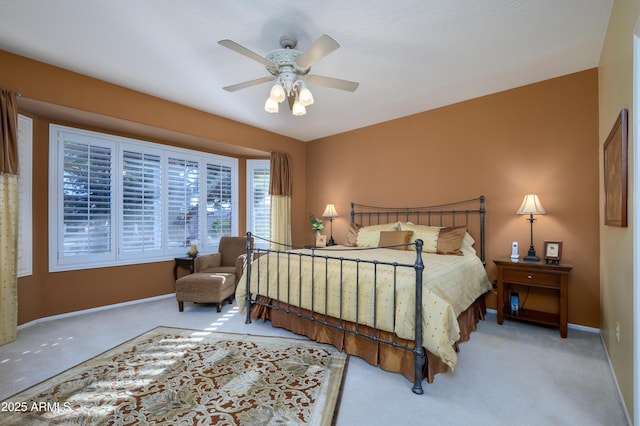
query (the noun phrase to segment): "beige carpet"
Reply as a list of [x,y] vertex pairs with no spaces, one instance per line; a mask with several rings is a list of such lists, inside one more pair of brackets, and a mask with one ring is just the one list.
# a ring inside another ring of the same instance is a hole
[[0,417],[0,425],[80,424],[105,425],[151,424],[262,425],[270,424],[305,425],[330,425],[337,410],[347,357],[330,346],[298,339],[222,333],[163,327],[158,327],[144,334],[5,400],[1,403],[4,411]]

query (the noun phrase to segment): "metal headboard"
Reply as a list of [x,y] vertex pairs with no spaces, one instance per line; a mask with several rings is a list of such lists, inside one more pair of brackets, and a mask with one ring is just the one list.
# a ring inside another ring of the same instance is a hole
[[[481,262],[486,265],[485,256],[485,196],[481,195],[477,198],[436,205],[417,207],[387,207],[373,206],[351,202],[351,222],[361,224],[366,226],[394,222],[411,222],[415,224],[433,226],[457,226],[466,225],[473,237],[476,231],[479,235],[480,255]],[[464,208],[465,206],[470,207],[476,203],[480,205],[476,208]]]

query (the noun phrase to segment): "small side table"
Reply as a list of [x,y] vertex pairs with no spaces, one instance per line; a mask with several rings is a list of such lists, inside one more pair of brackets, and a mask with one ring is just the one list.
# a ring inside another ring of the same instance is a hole
[[195,257],[186,256],[184,257],[176,257],[174,260],[175,262],[173,270],[174,278],[175,282],[178,278],[177,271],[179,267],[190,270],[190,273],[194,273],[194,269]]
[[[567,338],[568,310],[568,275],[573,266],[564,262],[557,265],[547,264],[543,262],[526,262],[522,261],[514,262],[510,260],[493,260],[498,269],[497,284],[498,299],[497,304],[497,324],[503,324],[504,317],[554,326],[558,326],[562,338]],[[510,312],[509,295],[505,291],[505,284],[511,284],[520,286],[545,288],[557,290],[559,307],[559,313],[557,314],[521,308],[515,313]]]

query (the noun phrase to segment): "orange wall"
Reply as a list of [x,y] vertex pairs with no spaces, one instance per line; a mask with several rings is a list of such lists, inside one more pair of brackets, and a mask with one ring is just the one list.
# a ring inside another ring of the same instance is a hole
[[[293,155],[295,185],[292,200],[292,232],[294,245],[313,242],[313,234],[307,220],[309,210],[320,216],[327,201],[335,203],[341,215],[334,223],[334,238],[341,243],[347,230],[349,202],[353,200],[370,204],[399,205],[419,205],[487,195],[487,255],[490,278],[496,274],[491,259],[508,255],[511,241],[519,240],[523,255],[529,240],[529,227],[524,218],[514,215],[525,193],[537,192],[548,213],[535,222],[535,244],[540,255],[545,238],[564,241],[563,257],[575,265],[570,280],[569,322],[599,327],[598,152],[597,71],[593,69],[311,142],[304,143],[21,57],[0,51],[0,87],[21,92],[24,97],[201,138],[193,143],[172,139],[173,135],[155,141],[212,152],[203,139],[262,151],[281,150]],[[36,116],[34,124],[34,274],[19,280],[19,324],[41,317],[173,292],[172,261],[148,264],[55,273],[48,273],[47,234],[48,125],[51,117]],[[152,140],[128,129],[117,133]],[[526,303],[544,305],[546,300],[533,297]],[[242,171],[244,167],[244,156],[238,154]],[[489,307],[495,307],[495,296],[489,299]],[[243,184],[239,200],[244,203]],[[95,123],[87,127],[101,129]]]
[[[233,154],[234,147],[258,150],[264,153],[262,158],[268,158],[268,151],[275,150],[287,152],[293,156],[295,185],[291,208],[305,212],[305,143],[193,109],[5,52],[0,50],[0,87],[20,92],[23,100],[30,99],[92,113],[91,126],[84,123],[82,113],[77,120],[63,123],[92,129],[101,130],[100,119],[96,125],[95,114],[104,118],[105,127],[112,133],[215,153],[222,142],[227,154],[239,157],[240,185],[239,205],[243,213],[245,202],[245,157],[241,154]],[[33,275],[18,279],[19,324],[42,317],[171,293],[175,290],[172,275],[173,261],[116,267],[52,273],[48,273],[48,124],[60,121],[41,114],[34,117],[33,186]],[[169,130],[164,139],[152,138],[131,131],[137,124],[144,133],[150,128]],[[292,225],[293,235],[301,235],[306,227],[306,218],[294,218]],[[113,119],[125,120],[135,126],[125,126],[127,131],[113,131]],[[244,233],[245,217],[241,213],[239,232]]]
[[[342,243],[347,231],[350,201],[376,205],[417,206],[471,198],[481,195],[487,196],[487,269],[492,280],[497,272],[491,259],[509,257],[511,241],[519,241],[521,256],[525,255],[530,241],[529,222],[516,214],[525,193],[537,193],[548,215],[538,217],[534,225],[534,242],[538,255],[542,255],[544,239],[563,241],[563,258],[574,265],[569,284],[569,322],[599,328],[599,319],[598,154],[598,76],[596,68],[582,72],[522,87],[310,142],[307,151],[307,207],[318,216],[327,202],[333,202],[341,215],[334,222],[334,239]],[[542,295],[531,294],[526,306],[555,310]],[[495,294],[488,298],[489,307],[495,307]],[[307,230],[307,239],[313,238],[311,231]]]

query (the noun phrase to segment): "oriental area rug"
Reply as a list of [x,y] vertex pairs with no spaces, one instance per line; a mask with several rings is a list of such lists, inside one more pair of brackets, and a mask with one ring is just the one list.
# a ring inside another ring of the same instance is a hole
[[159,327],[26,390],[2,402],[2,406],[7,408],[0,417],[0,425],[136,425],[141,424],[162,425],[331,425],[337,410],[348,357],[331,346],[300,339],[233,334],[163,327]]

